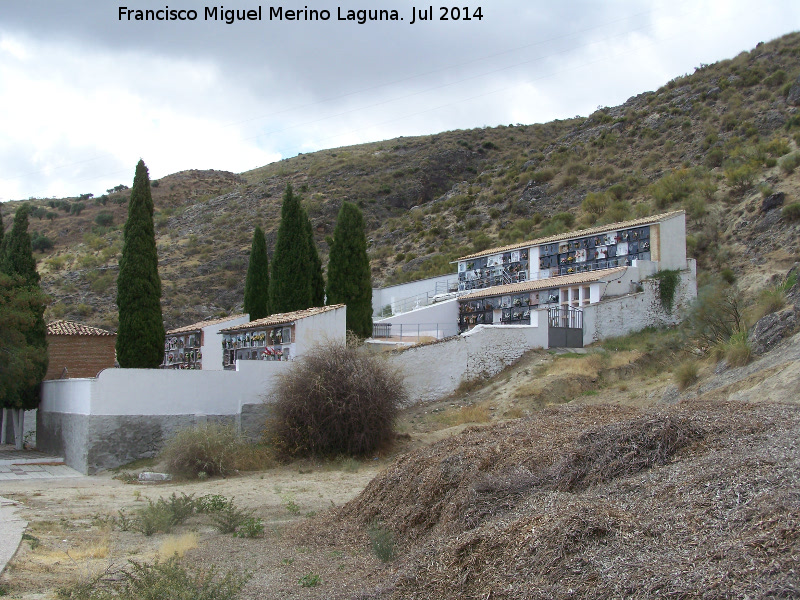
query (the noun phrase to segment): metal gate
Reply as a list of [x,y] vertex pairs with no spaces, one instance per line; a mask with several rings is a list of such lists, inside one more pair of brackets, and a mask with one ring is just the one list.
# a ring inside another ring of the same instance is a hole
[[583,348],[583,313],[581,309],[565,306],[548,308],[548,347]]

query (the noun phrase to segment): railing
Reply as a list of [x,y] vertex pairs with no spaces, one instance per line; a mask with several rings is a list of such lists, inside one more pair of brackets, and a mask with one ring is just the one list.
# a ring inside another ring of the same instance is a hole
[[427,306],[437,301],[437,297],[446,294],[452,293],[458,291],[458,279],[454,278],[443,282],[436,282],[433,290],[421,293],[397,300],[387,304],[391,309],[391,315],[382,315],[389,316],[404,313],[419,308]]
[[552,307],[548,309],[548,322],[550,327],[577,329],[583,329],[583,311],[577,308],[566,306]]
[[377,323],[373,324],[373,339],[377,339],[407,343],[418,343],[437,340],[453,336],[458,334],[458,323],[447,322],[449,323],[392,324],[390,323]]

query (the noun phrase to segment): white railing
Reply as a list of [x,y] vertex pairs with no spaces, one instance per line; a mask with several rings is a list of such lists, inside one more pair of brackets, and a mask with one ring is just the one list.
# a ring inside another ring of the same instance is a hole
[[417,343],[442,339],[459,334],[458,323],[448,322],[446,323],[393,324],[389,323],[379,323],[373,324],[373,339],[402,342],[407,343]]

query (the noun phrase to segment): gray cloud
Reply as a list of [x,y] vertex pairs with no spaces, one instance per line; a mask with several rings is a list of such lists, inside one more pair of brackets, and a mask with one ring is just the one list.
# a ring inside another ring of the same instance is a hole
[[[620,103],[631,95],[656,87],[700,64],[732,55],[785,32],[786,23],[798,22],[800,8],[787,1],[764,6],[748,0],[642,4],[633,0],[552,3],[494,0],[482,9],[482,21],[407,23],[414,3],[380,0],[341,8],[397,8],[406,22],[358,24],[336,22],[336,3],[307,2],[308,9],[329,9],[334,15],[330,22],[254,22],[229,25],[217,22],[119,22],[116,14],[120,3],[92,0],[79,3],[53,0],[4,0],[0,34],[0,100],[13,103],[13,117],[0,115],[7,142],[0,141],[0,186],[0,196],[89,191],[84,183],[95,173],[95,189],[119,180],[118,166],[145,156],[155,177],[183,168],[212,167],[243,171],[275,156],[368,140],[503,123],[541,121],[589,113],[598,105]],[[198,2],[124,2],[131,8],[199,8]],[[15,61],[3,63],[3,41],[23,47]],[[54,175],[53,165],[76,165],[72,176]],[[254,8],[257,2],[242,2],[224,8]],[[18,102],[18,94],[34,94],[33,102]]]

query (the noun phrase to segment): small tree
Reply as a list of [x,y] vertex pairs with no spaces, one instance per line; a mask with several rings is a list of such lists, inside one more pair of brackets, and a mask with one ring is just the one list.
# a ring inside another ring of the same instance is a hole
[[119,326],[116,344],[117,359],[122,368],[157,368],[163,359],[165,333],[161,309],[161,284],[158,272],[158,261],[153,220],[153,208],[148,171],[141,159],[137,165],[128,210],[128,217],[124,227],[122,255],[119,262],[119,274],[117,280],[117,304],[119,311]]
[[329,254],[327,300],[329,304],[343,303],[347,305],[347,329],[362,337],[370,337],[372,333],[372,297],[371,274],[367,249],[367,244],[362,213],[356,205],[349,202],[344,202],[339,212]]
[[380,357],[366,354],[343,343],[333,343],[313,350],[295,363],[290,371],[282,375],[275,406],[274,432],[276,444],[285,455],[335,456],[339,454],[360,455],[373,452],[391,442],[397,409],[405,398],[402,379],[390,370]]
[[28,206],[23,205],[16,212],[13,226],[8,236],[3,240],[2,277],[0,284],[0,337],[3,341],[0,351],[0,403],[4,409],[12,409],[15,432],[15,442],[18,449],[22,449],[24,425],[24,411],[37,408],[40,398],[40,384],[46,375],[48,363],[45,317],[46,298],[39,287],[39,278],[28,232]]
[[251,320],[259,319],[269,315],[269,281],[268,258],[265,237],[260,227],[256,226],[253,237],[244,292],[244,311],[249,314]]
[[305,212],[298,199],[293,193],[291,185],[287,185],[284,195],[281,213],[281,221],[278,229],[271,269],[269,301],[270,309],[276,313],[280,313],[309,308],[311,304],[311,284],[310,269],[311,261]]

